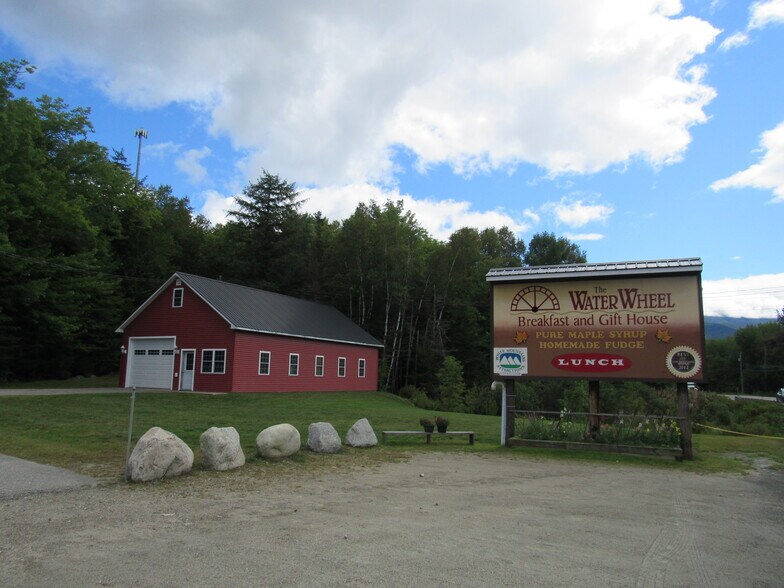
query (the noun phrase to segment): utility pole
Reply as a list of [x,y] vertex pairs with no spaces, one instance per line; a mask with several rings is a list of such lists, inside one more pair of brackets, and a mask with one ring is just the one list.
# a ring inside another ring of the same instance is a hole
[[141,153],[142,139],[148,137],[148,130],[140,128],[135,131],[135,135],[138,139],[138,144],[137,159],[135,179],[136,179],[136,188],[138,193],[139,187],[139,179],[140,163]]
[[740,387],[741,395],[745,394],[744,389],[743,369],[742,356],[742,352],[740,352],[739,355],[738,359],[740,367]]

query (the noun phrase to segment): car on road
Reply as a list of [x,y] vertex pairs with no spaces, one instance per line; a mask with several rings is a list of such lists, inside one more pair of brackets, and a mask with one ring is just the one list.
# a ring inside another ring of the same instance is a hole
[[784,403],[784,388],[781,388],[776,394],[776,401],[780,403]]

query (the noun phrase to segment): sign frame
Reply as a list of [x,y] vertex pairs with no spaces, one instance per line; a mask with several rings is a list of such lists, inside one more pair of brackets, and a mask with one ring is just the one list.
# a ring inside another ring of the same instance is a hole
[[562,379],[660,382],[703,382],[705,378],[705,342],[701,276],[702,262],[699,258],[491,269],[486,276],[490,289],[491,342],[492,346],[491,372],[495,380]]

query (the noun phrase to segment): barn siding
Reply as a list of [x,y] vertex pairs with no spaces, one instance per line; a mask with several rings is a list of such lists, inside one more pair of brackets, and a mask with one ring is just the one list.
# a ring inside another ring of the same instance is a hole
[[[249,392],[253,391],[276,392],[307,391],[374,391],[378,389],[378,348],[343,344],[289,337],[236,332],[233,360],[233,391]],[[258,376],[258,355],[261,350],[272,352],[270,375]],[[289,353],[299,353],[299,376],[288,376]],[[324,377],[315,377],[315,358],[318,354],[324,356]],[[358,378],[357,371],[359,357],[366,359],[366,374],[364,378]],[[346,377],[337,377],[339,357],[346,357]]]
[[[231,387],[234,349],[234,334],[230,329],[227,322],[223,319],[197,295],[184,284],[176,286],[174,282],[161,293],[125,328],[123,335],[123,344],[127,350],[130,337],[176,336],[176,346],[180,349],[196,349],[196,367],[194,375],[194,389],[204,391],[229,391]],[[226,374],[201,374],[201,350],[213,348],[227,349]],[[172,308],[173,288],[183,288],[183,303],[181,308]],[[173,385],[175,390],[179,388],[179,377],[180,355],[175,355]],[[120,368],[120,386],[125,387],[126,364],[127,356],[123,356]]]

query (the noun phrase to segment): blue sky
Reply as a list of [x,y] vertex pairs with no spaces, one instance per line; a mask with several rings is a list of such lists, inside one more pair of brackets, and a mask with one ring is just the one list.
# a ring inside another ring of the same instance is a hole
[[124,150],[132,166],[136,164],[135,128],[148,129],[141,160],[142,175],[153,185],[167,184],[215,223],[222,221],[234,195],[266,169],[298,184],[306,198],[305,209],[340,221],[366,200],[402,199],[432,235],[444,240],[460,226],[510,226],[526,241],[543,229],[567,236],[585,249],[591,262],[701,256],[706,314],[773,318],[784,305],[784,260],[781,247],[784,203],[784,0],[741,1],[603,0],[537,3],[425,1],[403,0],[391,3],[301,1],[294,3],[239,1],[217,4],[192,0],[91,2],[87,0],[48,0],[44,11],[28,0],[7,0],[0,5],[0,59],[25,58],[39,68],[27,81],[26,95],[58,95],[72,106],[91,106],[96,140],[109,148]]

